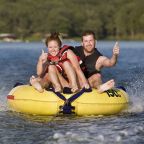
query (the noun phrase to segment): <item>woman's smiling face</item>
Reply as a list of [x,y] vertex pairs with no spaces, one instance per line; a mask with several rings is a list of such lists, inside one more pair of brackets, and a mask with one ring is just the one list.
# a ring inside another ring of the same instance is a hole
[[59,46],[57,42],[58,41],[53,40],[51,41],[49,41],[48,44],[48,53],[53,56],[56,56],[59,52],[60,47]]

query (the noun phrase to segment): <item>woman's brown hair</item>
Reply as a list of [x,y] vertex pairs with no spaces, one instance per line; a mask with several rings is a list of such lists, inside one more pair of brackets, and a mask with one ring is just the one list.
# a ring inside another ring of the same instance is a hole
[[59,36],[59,33],[55,32],[53,33],[51,33],[50,36],[47,37],[45,43],[48,48],[48,44],[49,42],[54,40],[54,42],[55,40],[58,44],[60,48],[62,44],[62,42]]

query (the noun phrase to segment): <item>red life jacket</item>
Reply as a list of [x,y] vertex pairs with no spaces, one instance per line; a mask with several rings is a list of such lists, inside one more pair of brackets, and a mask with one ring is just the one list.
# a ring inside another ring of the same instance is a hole
[[55,56],[51,56],[53,55],[48,54],[48,60],[50,64],[58,64],[59,62],[63,62],[68,60],[67,57],[67,50],[71,48],[71,46],[64,45],[60,50],[58,54]]
[[[59,66],[57,67],[62,67],[62,63],[66,61],[70,61],[69,62],[71,61],[67,58],[67,52],[68,50],[74,48],[71,46],[65,45],[60,49],[59,53],[55,56],[51,56],[53,55],[48,54],[48,58],[49,64]],[[77,58],[80,65],[81,66],[82,62],[82,61],[78,55]],[[83,70],[86,68],[82,67],[81,67],[82,69]]]

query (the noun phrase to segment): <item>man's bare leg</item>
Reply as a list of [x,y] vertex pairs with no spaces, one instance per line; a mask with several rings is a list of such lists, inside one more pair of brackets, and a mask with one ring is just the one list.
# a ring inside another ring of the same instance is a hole
[[88,78],[89,83],[92,88],[96,88],[102,84],[101,75],[102,74],[96,73],[98,74],[93,74],[92,76]]
[[101,75],[99,74],[95,74],[93,75],[88,79],[91,87],[94,88],[98,89],[98,92],[101,93],[114,87],[115,85],[115,83],[113,79],[106,82],[107,83],[102,84]]
[[115,85],[115,83],[113,79],[111,80],[110,80],[103,84],[98,87],[98,92],[101,93],[114,87]]

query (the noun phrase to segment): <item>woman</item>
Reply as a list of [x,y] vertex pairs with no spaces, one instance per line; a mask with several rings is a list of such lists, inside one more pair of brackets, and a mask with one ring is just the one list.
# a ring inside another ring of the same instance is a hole
[[[64,87],[66,86],[70,87],[72,92],[75,92],[79,90],[77,89],[84,87],[87,89],[89,88],[89,85],[86,78],[85,77],[80,66],[80,60],[68,46],[61,47],[62,45],[62,43],[57,33],[53,33],[55,34],[51,34],[46,40],[46,45],[48,48],[48,53],[46,53],[42,52],[37,65],[37,75],[40,77],[45,73],[43,79],[39,78],[31,77],[30,82],[38,91],[42,92],[43,90],[43,88],[42,88],[45,84],[51,82],[55,90],[55,92],[61,92]],[[47,66],[44,66],[44,65],[47,61]],[[43,72],[46,70],[47,72]]]

